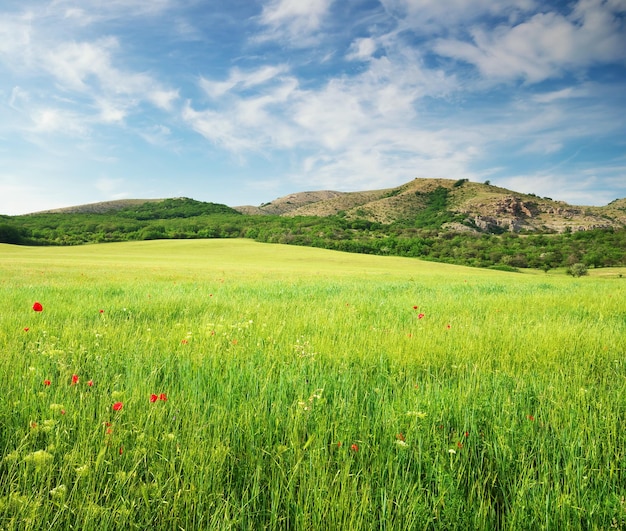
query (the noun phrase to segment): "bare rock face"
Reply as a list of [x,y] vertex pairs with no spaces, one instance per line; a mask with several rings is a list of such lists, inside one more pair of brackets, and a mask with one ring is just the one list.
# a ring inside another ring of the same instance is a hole
[[507,215],[515,217],[532,217],[538,214],[538,210],[535,204],[523,201],[519,198],[514,196],[508,196],[497,201],[495,205],[497,215]]

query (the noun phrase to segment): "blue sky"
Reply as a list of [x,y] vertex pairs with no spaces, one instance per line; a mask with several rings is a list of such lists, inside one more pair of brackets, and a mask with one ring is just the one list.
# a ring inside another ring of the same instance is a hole
[[292,192],[327,189],[353,191],[393,187],[417,177],[468,179],[582,205],[602,205],[626,194],[626,0],[575,0],[571,2],[518,0],[3,0],[0,10],[0,213],[12,215],[78,204],[124,198],[188,197],[231,205],[257,205]]

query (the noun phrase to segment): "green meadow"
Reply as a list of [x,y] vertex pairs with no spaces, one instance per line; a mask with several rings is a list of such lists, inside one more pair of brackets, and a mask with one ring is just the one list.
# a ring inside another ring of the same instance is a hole
[[509,273],[424,262],[413,259],[349,254],[311,248],[263,244],[245,240],[176,240],[45,248],[0,245],[0,530],[90,529],[411,530],[626,529],[626,268],[590,270],[590,276],[574,279],[562,271]]

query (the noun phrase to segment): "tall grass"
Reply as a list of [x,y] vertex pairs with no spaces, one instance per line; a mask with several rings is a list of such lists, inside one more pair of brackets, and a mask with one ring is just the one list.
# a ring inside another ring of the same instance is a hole
[[[477,270],[405,259],[351,255],[320,250],[257,244],[246,241],[167,241],[47,249],[0,246],[0,529],[605,529],[626,527],[626,283],[616,276],[570,279],[562,273],[516,274]],[[43,312],[32,311],[34,301],[42,302]]]

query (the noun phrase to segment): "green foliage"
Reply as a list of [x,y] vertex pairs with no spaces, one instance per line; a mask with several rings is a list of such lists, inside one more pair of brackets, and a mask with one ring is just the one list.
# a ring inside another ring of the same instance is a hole
[[588,271],[586,265],[582,263],[575,263],[570,266],[566,269],[566,273],[574,277],[579,277],[588,275]]
[[449,189],[440,187],[423,196],[425,206],[414,219],[385,225],[364,219],[348,219],[345,214],[326,217],[305,217],[251,216],[243,215],[225,206],[185,199],[172,199],[104,213],[40,214],[2,218],[0,225],[0,241],[32,245],[75,245],[89,243],[166,239],[230,238],[250,238],[260,242],[318,247],[357,253],[403,256],[476,267],[533,268],[548,270],[580,263],[594,268],[626,265],[626,230],[601,229],[561,234],[529,234],[521,236],[511,233],[494,234],[449,232],[441,229],[443,224],[463,220],[447,209]]
[[9,224],[2,223],[0,226],[0,243],[17,244],[22,243],[22,237],[20,233],[19,229]]

